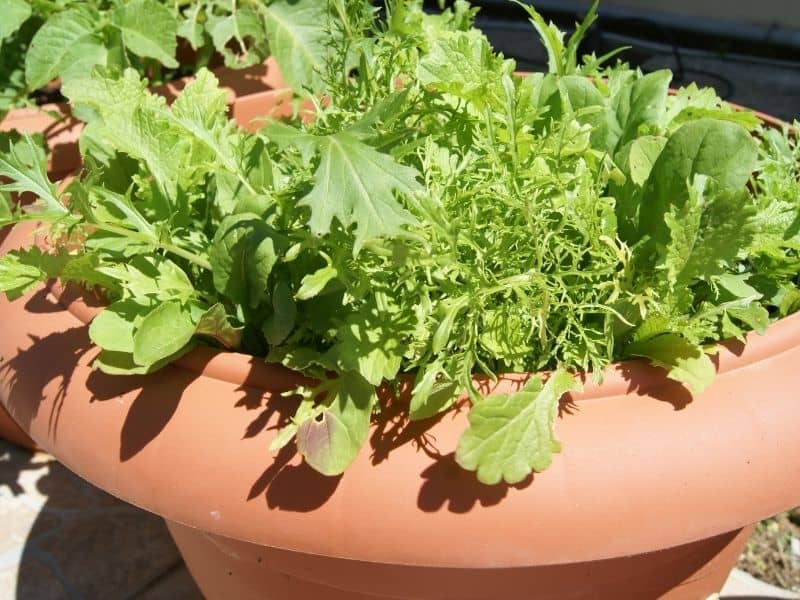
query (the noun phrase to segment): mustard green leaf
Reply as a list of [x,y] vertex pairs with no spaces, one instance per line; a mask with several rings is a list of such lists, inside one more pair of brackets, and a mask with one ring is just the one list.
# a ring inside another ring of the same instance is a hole
[[560,451],[560,445],[555,437],[553,429],[559,401],[563,394],[580,389],[580,383],[574,376],[564,370],[556,370],[543,386],[538,377],[521,391],[509,394],[498,394],[490,396],[474,404],[469,414],[469,428],[461,435],[456,452],[456,461],[465,469],[476,471],[478,479],[483,483],[493,485],[503,481],[511,485],[520,482],[534,470],[541,471],[550,465],[553,453]]
[[410,194],[422,188],[417,180],[418,172],[413,168],[399,163],[392,158],[361,142],[350,134],[343,132],[319,138],[318,142],[321,154],[320,163],[314,174],[314,188],[298,203],[311,209],[310,227],[313,233],[320,236],[328,233],[335,217],[345,228],[355,224],[354,255],[358,252],[366,241],[399,233],[404,226],[416,223],[417,219],[395,199],[395,194]]
[[0,9],[4,17],[0,21],[0,47],[5,39],[17,31],[21,26],[31,15],[31,6],[26,0],[3,0],[0,4]]
[[306,87],[316,91],[322,88],[321,72],[323,72],[328,49],[325,44],[326,35],[326,24],[329,20],[326,3],[315,0],[276,0],[268,4],[264,3],[258,4],[263,16],[266,33],[269,40],[272,53],[281,70],[282,75],[290,87],[299,92]]
[[41,87],[60,75],[75,59],[79,59],[80,55],[75,53],[75,48],[81,48],[92,41],[100,21],[97,10],[89,6],[82,4],[55,14],[40,27],[32,39],[25,58],[25,78],[30,89]]
[[177,43],[177,22],[172,12],[162,3],[155,0],[132,0],[127,3],[119,5],[111,14],[111,23],[121,31],[124,43],[132,52],[140,56],[154,58],[170,69],[180,66],[175,58]]

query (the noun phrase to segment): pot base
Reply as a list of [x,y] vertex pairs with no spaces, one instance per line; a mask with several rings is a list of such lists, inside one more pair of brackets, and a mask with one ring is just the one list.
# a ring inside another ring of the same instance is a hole
[[19,426],[13,419],[2,404],[0,404],[0,439],[4,439],[29,450],[37,450],[36,444]]
[[431,599],[486,600],[498,598],[528,600],[638,599],[701,600],[720,590],[751,532],[750,527],[677,547],[641,555],[581,563],[507,569],[437,568],[373,563],[305,554],[260,546],[211,534],[168,521],[167,525],[200,589],[208,600],[231,598],[242,600],[328,600]]

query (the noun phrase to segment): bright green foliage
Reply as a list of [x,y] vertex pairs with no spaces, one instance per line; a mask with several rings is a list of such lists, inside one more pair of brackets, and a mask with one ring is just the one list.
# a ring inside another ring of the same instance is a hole
[[298,450],[312,467],[324,475],[339,475],[353,462],[367,438],[372,409],[376,399],[374,387],[355,372],[344,372],[340,378],[326,380],[308,393],[315,397],[321,394],[325,395],[325,406],[298,424],[296,433]]
[[123,42],[128,49],[135,54],[142,57],[148,57],[156,59],[167,68],[178,68],[178,62],[174,59],[177,43],[177,22],[171,11],[162,4],[154,0],[132,0],[131,2],[118,6],[110,15],[112,25],[121,31]]
[[509,394],[496,394],[476,403],[469,415],[469,427],[460,440],[456,454],[457,462],[466,469],[475,470],[480,481],[490,485],[504,481],[510,484],[519,483],[534,470],[541,471],[548,467],[552,460],[553,453],[560,451],[560,445],[554,436],[553,428],[558,409],[559,400],[564,393],[581,389],[580,383],[569,373],[560,370],[553,373],[544,385],[536,375],[527,383],[523,390]]
[[268,4],[260,4],[259,8],[263,16],[265,32],[271,43],[273,53],[277,61],[283,67],[282,71],[288,84],[297,90],[307,87],[311,89],[319,89],[322,84],[321,76],[327,51],[325,30],[320,26],[328,20],[326,5],[318,0],[277,0]]
[[[95,66],[118,71],[133,68],[155,86],[177,77],[195,73],[212,61],[216,52],[230,68],[245,68],[262,62],[272,53],[290,85],[299,92],[304,88],[317,92],[323,85],[321,74],[328,51],[326,33],[336,22],[336,17],[329,15],[327,2],[314,0],[267,0],[255,2],[236,0],[199,0],[195,2],[175,2],[164,0],[60,0],[53,2],[22,0],[1,0],[0,12],[0,119],[9,108],[29,104],[28,94],[58,78],[65,84],[86,80]],[[196,54],[179,62],[177,52],[181,39],[187,41]]]
[[24,0],[4,0],[0,5],[2,9],[3,18],[0,22],[0,45],[2,45],[3,41],[17,31],[30,16],[32,11],[29,3]]
[[[264,28],[293,60],[304,56],[319,68],[295,73],[324,86],[313,122],[290,119],[252,134],[239,130],[226,114],[225,94],[203,69],[171,106],[151,95],[135,70],[102,69],[64,86],[65,93],[90,120],[81,141],[86,171],[60,195],[45,176],[44,157],[33,140],[3,138],[0,174],[11,181],[0,189],[0,224],[35,219],[51,223],[52,249],[13,252],[0,259],[0,289],[17,298],[53,276],[104,288],[110,304],[89,329],[101,351],[94,366],[109,373],[149,373],[202,342],[250,353],[304,372],[320,385],[297,391],[302,398],[292,422],[271,442],[273,451],[294,440],[310,465],[329,476],[340,473],[355,459],[367,437],[378,386],[390,387],[402,372],[414,374],[408,417],[429,419],[466,397],[473,403],[469,428],[458,445],[457,460],[486,483],[517,482],[548,465],[559,447],[554,434],[561,395],[576,388],[575,370],[592,371],[597,378],[612,360],[643,356],[698,394],[714,379],[714,342],[765,330],[770,322],[800,309],[800,149],[793,132],[762,129],[754,115],[732,110],[712,92],[691,87],[668,96],[669,72],[639,73],[622,64],[602,68],[606,57],[578,59],[578,43],[594,16],[593,9],[570,40],[529,11],[549,50],[551,73],[515,77],[514,63],[493,52],[484,37],[470,27],[474,12],[462,1],[440,15],[425,14],[418,1],[391,4],[386,23],[377,22],[372,6],[360,0],[332,0],[322,22],[335,21],[323,37],[289,16],[316,14],[321,5],[300,0],[208,16],[206,3],[195,3],[177,30],[195,43],[208,34],[234,48],[239,35]],[[551,371],[546,383],[536,375],[522,391],[483,398],[472,375]],[[30,191],[41,200],[27,209],[10,203],[10,193]],[[248,63],[257,40],[227,56]]]

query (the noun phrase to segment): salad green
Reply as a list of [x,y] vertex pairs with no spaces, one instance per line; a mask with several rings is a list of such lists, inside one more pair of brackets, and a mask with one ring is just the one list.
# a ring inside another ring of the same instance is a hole
[[[216,52],[230,68],[244,68],[261,62],[272,53],[286,75],[287,84],[298,90],[306,86],[316,90],[322,84],[316,74],[324,62],[326,9],[324,3],[313,0],[27,0],[0,0],[0,119],[9,110],[30,101],[29,96],[58,78],[67,83],[85,78],[96,65],[117,69],[134,68],[156,86],[178,76],[192,74],[208,63]],[[178,60],[179,44],[190,59]]]
[[[528,12],[549,53],[550,72],[517,76],[514,62],[498,55],[472,23],[476,11],[461,0],[440,14],[429,15],[413,0],[388,2],[384,19],[361,0],[330,0],[323,66],[317,73],[325,95],[313,96],[315,119],[272,122],[253,135],[240,130],[226,115],[225,96],[205,69],[171,106],[147,91],[147,82],[133,69],[120,74],[100,70],[64,85],[65,96],[92,116],[81,141],[85,170],[61,192],[47,180],[43,154],[26,138],[5,138],[0,173],[11,180],[2,192],[31,191],[40,199],[31,208],[0,202],[0,223],[48,222],[52,248],[14,251],[0,258],[0,288],[13,300],[53,277],[103,288],[110,303],[90,325],[91,338],[101,349],[95,368],[117,374],[150,373],[202,343],[262,356],[315,377],[319,385],[295,390],[301,399],[293,420],[272,442],[273,451],[294,440],[309,465],[328,476],[344,472],[366,440],[379,386],[392,387],[402,372],[414,378],[408,418],[425,419],[449,408],[465,393],[472,402],[469,424],[457,448],[457,462],[486,483],[517,482],[548,465],[559,446],[553,430],[560,398],[579,386],[571,371],[601,372],[611,361],[643,356],[697,393],[712,382],[715,341],[758,331],[800,307],[800,145],[790,129],[766,128],[753,113],[732,109],[711,90],[690,86],[669,95],[670,72],[644,74],[621,63],[605,67],[609,57],[576,57],[581,36],[595,17],[595,6],[569,40],[531,8]],[[515,393],[480,396],[472,375],[546,371]]]

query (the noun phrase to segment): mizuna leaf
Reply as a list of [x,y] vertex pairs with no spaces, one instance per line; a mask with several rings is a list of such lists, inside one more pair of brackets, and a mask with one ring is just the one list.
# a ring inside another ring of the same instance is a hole
[[422,188],[416,179],[418,174],[415,169],[400,164],[390,157],[359,141],[349,133],[343,132],[337,134],[318,138],[317,143],[321,153],[320,163],[315,173],[314,188],[298,203],[311,208],[310,228],[315,235],[324,235],[330,231],[332,221],[335,217],[345,228],[355,224],[354,254],[358,252],[366,241],[395,234],[401,231],[403,226],[418,222],[394,197],[394,193],[409,194]]
[[85,5],[79,5],[58,13],[49,18],[35,34],[25,57],[25,72],[27,83],[30,89],[35,89],[46,84],[61,74],[63,70],[75,60],[80,58],[80,54],[75,54],[75,49],[92,42],[99,19],[99,15],[96,10]]
[[3,18],[0,21],[0,47],[2,44],[3,40],[17,31],[20,27],[31,15],[31,8],[29,3],[23,0],[3,0],[0,6]]
[[139,56],[155,58],[165,66],[169,68],[177,68],[179,64],[175,58],[177,43],[177,22],[171,11],[163,4],[154,0],[133,0],[117,7],[111,15],[111,23],[121,30],[124,43],[131,51]]
[[313,90],[320,90],[322,83],[320,76],[328,50],[325,44],[326,35],[325,25],[328,20],[328,11],[325,3],[318,0],[276,0],[268,4],[260,4],[272,53],[280,68],[282,76],[290,87],[297,91],[307,87]]
[[515,393],[492,395],[473,405],[469,415],[469,428],[461,435],[456,452],[456,461],[465,469],[476,471],[478,479],[483,483],[491,485],[504,481],[509,484],[519,483],[534,470],[540,471],[548,467],[552,459],[552,454],[560,450],[560,445],[554,435],[553,428],[560,398],[566,392],[580,389],[580,382],[566,371],[560,370],[554,372],[543,386],[541,380],[537,378],[530,380],[523,390]]
[[262,21],[258,10],[262,3],[254,5],[241,3],[228,15],[220,17],[211,16],[207,24],[207,28],[211,34],[215,48],[224,58],[226,66],[230,68],[243,68],[262,62],[269,53],[269,46]]
[[46,160],[43,149],[31,137],[26,135],[20,141],[8,145],[0,155],[0,176],[7,177],[12,182],[0,185],[0,190],[15,192],[29,192],[41,199],[46,214],[51,218],[68,215],[68,211],[57,197],[55,185],[51,183],[46,173]]
[[314,394],[327,394],[326,401],[327,406],[318,415],[307,419],[299,425],[296,438],[298,450],[309,465],[322,474],[330,476],[339,475],[353,462],[367,438],[372,411],[376,398],[375,388],[357,373],[344,372],[337,378],[324,381],[314,390]]
[[688,386],[694,394],[698,394],[711,384],[715,376],[716,371],[713,363],[707,354],[698,346],[679,334],[667,333],[630,344],[624,349],[628,355],[648,358],[655,365],[667,369],[669,377]]

